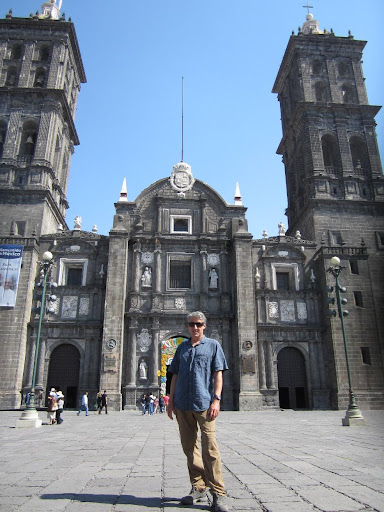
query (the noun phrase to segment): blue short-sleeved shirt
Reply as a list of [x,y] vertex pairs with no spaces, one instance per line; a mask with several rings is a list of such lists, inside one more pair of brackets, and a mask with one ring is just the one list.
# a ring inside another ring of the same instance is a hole
[[172,374],[177,374],[178,378],[175,391],[174,402],[177,409],[188,411],[203,411],[208,409],[212,401],[214,390],[213,374],[217,371],[226,371],[228,367],[224,353],[221,346],[218,341],[203,336],[202,340],[193,348],[190,339],[183,342],[178,347],[169,369]]

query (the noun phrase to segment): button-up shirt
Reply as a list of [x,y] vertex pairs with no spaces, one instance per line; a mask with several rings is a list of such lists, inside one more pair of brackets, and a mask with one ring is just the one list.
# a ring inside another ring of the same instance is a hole
[[224,353],[221,346],[218,341],[203,336],[201,340],[197,345],[193,346],[190,339],[183,342],[178,347],[169,369],[172,374],[177,374],[178,378],[175,391],[174,400],[175,407],[181,410],[190,411],[203,411],[208,409],[213,399],[214,387],[214,380],[213,376],[215,371],[226,371],[228,367]]

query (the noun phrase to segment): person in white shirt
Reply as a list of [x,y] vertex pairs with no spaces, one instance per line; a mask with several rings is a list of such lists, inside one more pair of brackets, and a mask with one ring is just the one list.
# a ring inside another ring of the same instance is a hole
[[78,416],[81,414],[82,410],[85,410],[86,416],[88,416],[88,391],[86,391],[82,397],[82,402],[81,407],[78,412],[77,414]]

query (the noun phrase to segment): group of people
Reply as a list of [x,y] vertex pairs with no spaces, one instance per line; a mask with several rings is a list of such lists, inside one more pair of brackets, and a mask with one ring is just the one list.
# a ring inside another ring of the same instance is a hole
[[63,421],[61,415],[63,411],[64,405],[64,396],[62,391],[56,391],[55,388],[51,388],[51,390],[47,398],[47,414],[49,425],[55,424],[60,425]]
[[152,415],[156,413],[162,413],[166,412],[168,404],[169,398],[167,395],[159,394],[161,396],[157,397],[151,393],[142,395],[140,400],[142,412],[142,416],[148,413],[148,415]]
[[[108,414],[108,397],[107,392],[105,389],[104,392],[100,391],[97,393],[95,405],[95,409],[97,409],[98,413],[101,414],[103,409],[105,409],[105,414]],[[77,413],[78,417],[84,410],[87,417],[89,414],[89,403],[88,390],[83,394],[81,402],[81,406]]]

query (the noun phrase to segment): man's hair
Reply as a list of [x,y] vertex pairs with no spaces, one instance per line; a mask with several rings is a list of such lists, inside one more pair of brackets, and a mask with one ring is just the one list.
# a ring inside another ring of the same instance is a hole
[[206,317],[203,312],[199,311],[194,311],[196,312],[192,312],[187,315],[187,323],[189,322],[192,317],[199,318],[205,325],[207,321]]

